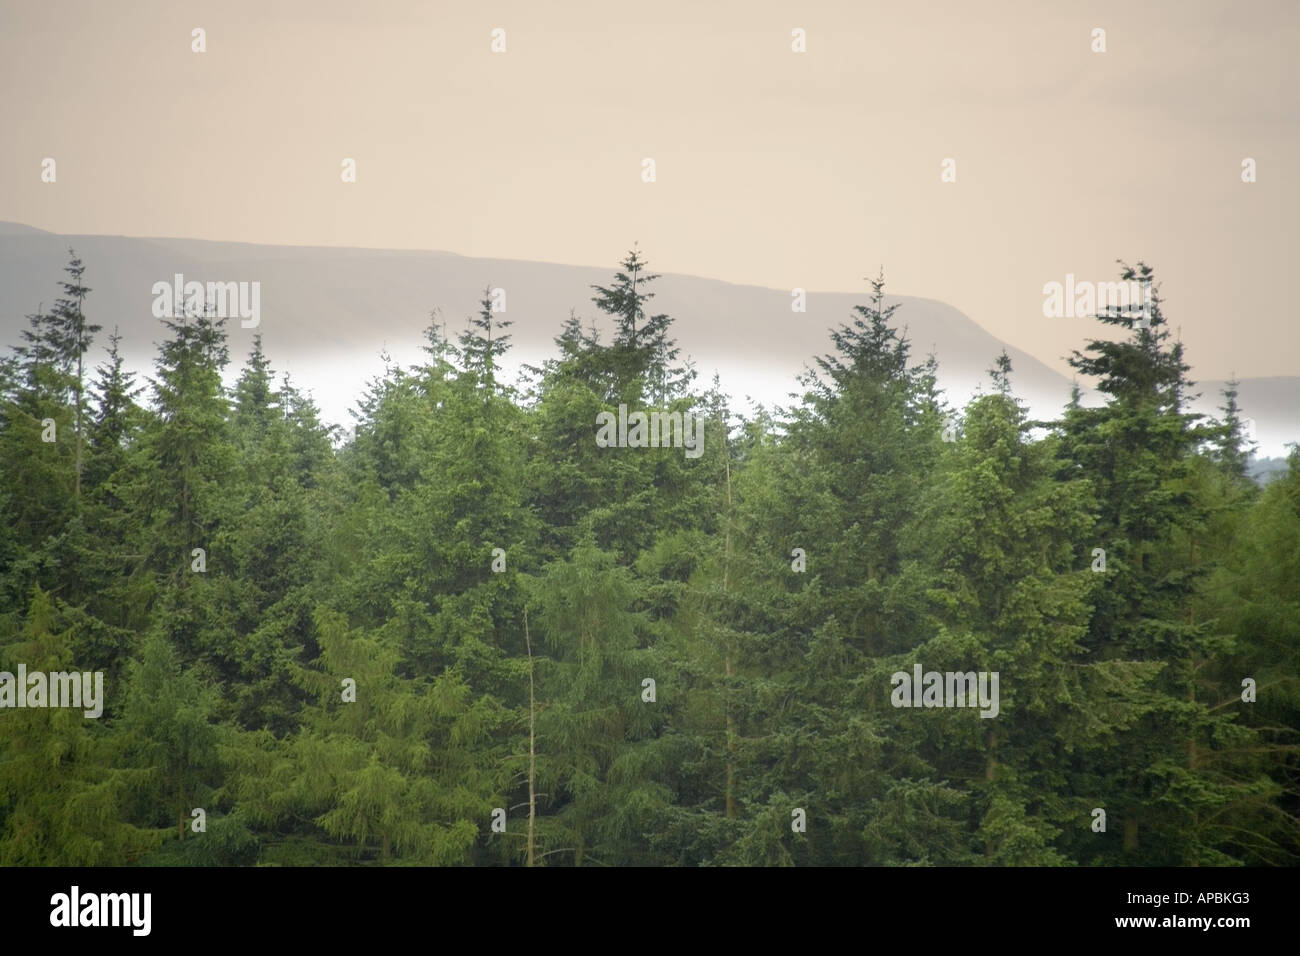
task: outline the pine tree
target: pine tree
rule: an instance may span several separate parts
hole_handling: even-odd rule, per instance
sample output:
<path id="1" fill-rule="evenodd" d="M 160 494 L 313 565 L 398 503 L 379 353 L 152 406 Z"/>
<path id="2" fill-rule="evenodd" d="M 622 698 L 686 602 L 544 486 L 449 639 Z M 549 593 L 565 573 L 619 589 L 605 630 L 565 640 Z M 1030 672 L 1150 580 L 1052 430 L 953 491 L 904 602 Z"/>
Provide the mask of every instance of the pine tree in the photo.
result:
<path id="1" fill-rule="evenodd" d="M 217 580 L 230 574 L 230 557 L 214 544 L 219 530 L 238 506 L 228 493 L 238 456 L 229 436 L 229 404 L 220 377 L 227 360 L 223 318 L 181 316 L 177 321 L 163 320 L 171 336 L 160 345 L 153 379 L 153 412 L 137 443 L 126 493 L 138 521 L 129 551 L 135 556 L 128 585 L 132 604 L 162 618 L 169 637 L 186 667 L 200 659 L 215 664 L 229 652 L 227 605 L 216 598 Z"/>
<path id="2" fill-rule="evenodd" d="M 270 363 L 263 350 L 261 335 L 256 333 L 251 352 L 234 390 L 233 423 L 237 430 L 246 434 L 253 442 L 263 438 L 273 418 L 279 417 L 278 396 L 275 392 L 273 380 L 274 376 Z"/>
<path id="3" fill-rule="evenodd" d="M 15 348 L 6 377 L 8 384 L 0 409 L 0 487 L 29 489 L 23 494 L 8 496 L 5 518 L 11 537 L 9 565 L 0 579 L 9 585 L 5 605 L 20 609 L 34 583 L 56 594 L 77 585 L 77 567 L 65 567 L 66 535 L 84 543 L 85 527 L 79 524 L 83 409 L 81 362 L 96 326 L 86 325 L 80 311 L 86 290 L 80 283 L 82 264 L 74 257 L 67 269 L 73 281 L 61 283 L 65 293 L 52 312 L 39 311 L 28 317 L 30 328 L 22 331 L 23 343 Z"/>
<path id="4" fill-rule="evenodd" d="M 75 420 L 75 494 L 80 497 L 84 441 L 83 416 L 86 410 L 84 398 L 85 387 L 84 368 L 84 357 L 101 326 L 87 323 L 83 310 L 85 297 L 91 290 L 82 283 L 85 267 L 73 250 L 69 249 L 70 262 L 65 270 L 71 278 L 60 283 L 63 294 L 56 302 L 52 315 L 55 324 L 62 360 L 69 366 L 75 365 L 75 374 L 71 379 Z M 65 373 L 73 375 L 70 366 Z"/>
<path id="5" fill-rule="evenodd" d="M 592 299 L 596 306 L 615 320 L 615 335 L 610 351 L 614 391 L 606 398 L 637 404 L 648 391 L 660 405 L 671 393 L 670 379 L 680 386 L 682 370 L 670 368 L 680 352 L 667 336 L 672 319 L 664 314 L 646 315 L 646 306 L 655 294 L 644 289 L 660 275 L 646 272 L 646 263 L 634 247 L 623 260 L 611 286 L 591 286 L 598 294 Z"/>
<path id="6" fill-rule="evenodd" d="M 96 408 L 89 429 L 88 443 L 90 455 L 87 465 L 87 485 L 100 490 L 125 464 L 128 446 L 137 437 L 141 422 L 142 409 L 135 401 L 144 388 L 135 386 L 135 375 L 125 370 L 120 348 L 121 338 L 116 328 L 109 339 L 108 364 L 98 367 L 98 379 L 93 388 Z M 114 489 L 104 488 L 103 494 L 112 498 L 116 505 L 122 502 Z"/>
<path id="7" fill-rule="evenodd" d="M 0 866 L 68 866 L 125 865 L 158 846 L 162 834 L 127 822 L 124 810 L 142 775 L 115 762 L 116 745 L 106 724 L 112 713 L 110 705 L 97 720 L 85 717 L 85 708 L 31 707 L 3 711 L 6 732 L 0 736 Z M 80 662 L 72 655 L 73 636 L 67 627 L 61 630 L 51 596 L 35 588 L 20 635 L 0 648 L 0 670 L 16 673 L 18 663 L 25 663 L 28 673 L 71 673 L 80 678 Z M 101 705 L 112 701 L 115 690 L 112 684 L 102 683 Z"/>
<path id="8" fill-rule="evenodd" d="M 574 865 L 646 862 L 640 834 L 645 821 L 654 817 L 668 801 L 668 791 L 655 779 L 664 768 L 665 751 L 653 744 L 651 711 L 640 697 L 648 659 L 639 634 L 642 615 L 630 609 L 636 602 L 634 578 L 588 538 L 566 560 L 549 564 L 538 577 L 525 584 L 539 608 L 534 627 L 553 656 L 540 674 L 537 735 L 541 742 L 537 762 L 537 785 L 547 796 L 536 830 L 541 859 L 560 854 Z"/>
<path id="9" fill-rule="evenodd" d="M 499 360 L 509 348 L 509 334 L 503 334 L 502 330 L 512 325 L 512 320 L 495 317 L 491 287 L 485 289 L 479 313 L 470 320 L 470 325 L 460 338 L 460 352 L 467 371 L 477 376 L 483 388 L 494 389 L 496 384 L 496 372 L 499 366 Z"/>
<path id="10" fill-rule="evenodd" d="M 988 865 L 1059 865 L 1069 862 L 1058 837 L 1070 848 L 1084 844 L 1092 807 L 1084 794 L 1061 793 L 1062 771 L 1082 755 L 1101 757 L 1113 736 L 1130 728 L 1148 711 L 1144 696 L 1160 665 L 1138 661 L 1091 659 L 1083 644 L 1090 620 L 1090 571 L 1079 566 L 1080 545 L 1090 541 L 1093 524 L 1089 484 L 1076 476 L 1060 481 L 1052 443 L 1028 441 L 1029 420 L 1010 387 L 1011 363 L 1004 351 L 990 371 L 996 391 L 973 400 L 965 410 L 963 431 L 940 474 L 917 528 L 923 561 L 932 574 L 930 638 L 894 666 L 907 674 L 917 662 L 936 672 L 999 674 L 998 712 L 990 718 L 962 708 L 933 711 L 898 710 L 899 718 L 926 727 L 921 735 L 910 735 L 916 753 L 934 767 L 934 781 L 951 780 L 970 794 L 976 828 L 972 848 Z"/>
<path id="11" fill-rule="evenodd" d="M 401 677 L 400 658 L 389 641 L 348 629 L 344 616 L 320 608 L 315 619 L 322 656 L 313 666 L 299 670 L 296 679 L 317 701 L 304 712 L 304 727 L 281 746 L 264 739 L 265 757 L 251 757 L 231 789 L 248 817 L 299 834 L 315 845 L 315 859 L 330 859 L 329 844 L 345 850 L 351 858 L 389 864 L 450 865 L 467 863 L 481 828 L 485 831 L 505 778 L 498 767 L 478 759 L 478 745 L 509 718 L 493 700 L 474 696 L 458 675 L 450 671 L 434 679 Z M 312 826 L 303 830 L 291 821 L 310 819 Z M 284 859 L 279 850 L 266 858 L 268 862 Z M 303 846 L 300 839 L 285 849 Z"/>
<path id="12" fill-rule="evenodd" d="M 1217 562 L 1196 604 L 1196 612 L 1211 620 L 1226 637 L 1225 653 L 1201 666 L 1199 692 L 1212 702 L 1211 712 L 1233 717 L 1253 732 L 1214 741 L 1214 746 L 1196 751 L 1200 766 L 1236 797 L 1229 811 L 1210 817 L 1202 824 L 1227 830 L 1224 851 L 1247 865 L 1293 865 L 1300 852 L 1300 843 L 1293 810 L 1300 798 L 1295 768 L 1300 722 L 1300 471 L 1300 454 L 1293 446 L 1286 474 L 1249 499 L 1244 510 L 1237 501 L 1230 507 L 1231 521 L 1216 526 Z"/>
<path id="13" fill-rule="evenodd" d="M 1211 443 L 1211 455 L 1227 475 L 1245 483 L 1247 479 L 1247 466 L 1258 444 L 1249 440 L 1237 401 L 1238 393 L 1238 383 L 1234 377 L 1222 391 L 1224 403 L 1220 408 L 1224 415 L 1223 420 L 1214 424 L 1215 434 Z"/>
<path id="14" fill-rule="evenodd" d="M 204 685 L 193 670 L 184 669 L 162 629 L 154 629 L 143 639 L 138 658 L 131 663 L 120 727 L 129 759 L 148 774 L 144 801 L 163 828 L 170 824 L 178 840 L 187 838 L 194 808 L 211 809 L 214 790 L 220 781 L 221 765 L 218 753 L 219 729 L 212 721 L 216 711 L 216 689 Z"/>
<path id="15" fill-rule="evenodd" d="M 1109 400 L 1104 408 L 1067 410 L 1061 449 L 1093 484 L 1097 513 L 1096 546 L 1105 549 L 1107 573 L 1095 576 L 1094 611 L 1085 644 L 1095 660 L 1134 660 L 1163 664 L 1162 672 L 1147 692 L 1148 715 L 1104 752 L 1085 762 L 1074 779 L 1079 790 L 1121 809 L 1122 853 L 1097 859 L 1172 865 L 1224 862 L 1220 847 L 1229 836 L 1222 828 L 1207 828 L 1199 821 L 1222 812 L 1232 796 L 1230 787 L 1206 772 L 1201 755 L 1215 743 L 1239 736 L 1228 716 L 1211 711 L 1199 696 L 1197 674 L 1206 661 L 1224 653 L 1224 638 L 1187 614 L 1201 571 L 1183 543 L 1201 532 L 1209 517 L 1204 501 L 1194 494 L 1195 448 L 1209 436 L 1184 409 L 1189 387 L 1180 343 L 1171 343 L 1151 268 L 1141 263 L 1120 273 L 1125 280 L 1140 279 L 1150 287 L 1144 323 L 1120 314 L 1099 316 L 1104 323 L 1128 329 L 1130 337 L 1122 341 L 1093 340 L 1070 360 L 1075 370 L 1094 377 Z"/>

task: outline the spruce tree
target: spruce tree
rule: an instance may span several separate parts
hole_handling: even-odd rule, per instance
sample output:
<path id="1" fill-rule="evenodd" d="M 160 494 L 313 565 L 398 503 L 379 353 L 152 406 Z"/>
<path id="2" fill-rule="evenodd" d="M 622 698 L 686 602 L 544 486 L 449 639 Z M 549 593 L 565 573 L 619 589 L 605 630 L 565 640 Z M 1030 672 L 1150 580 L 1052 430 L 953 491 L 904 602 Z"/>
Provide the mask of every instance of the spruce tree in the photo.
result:
<path id="1" fill-rule="evenodd" d="M 109 723 L 116 686 L 104 680 L 99 705 L 106 705 L 99 718 L 86 718 L 84 707 L 29 707 L 2 711 L 6 732 L 0 735 L 0 866 L 66 866 L 125 865 L 159 846 L 162 832 L 128 822 L 126 812 L 133 790 L 142 783 L 142 773 L 122 765 Z M 72 627 L 61 627 L 53 599 L 38 587 L 34 589 L 21 631 L 0 645 L 0 670 L 16 673 L 19 662 L 26 665 L 28 673 L 72 673 L 80 679 L 80 661 L 74 656 Z"/>
<path id="2" fill-rule="evenodd" d="M 83 282 L 85 267 L 73 250 L 69 249 L 70 263 L 65 269 L 70 278 L 60 283 L 63 295 L 57 299 L 51 315 L 55 325 L 60 355 L 71 384 L 75 422 L 75 494 L 80 497 L 84 443 L 83 417 L 86 411 L 85 394 L 84 358 L 92 343 L 94 334 L 102 329 L 100 325 L 87 323 L 84 314 L 84 301 L 90 290 Z"/>
<path id="3" fill-rule="evenodd" d="M 1185 409 L 1189 387 L 1181 345 L 1171 341 L 1152 269 L 1142 263 L 1121 270 L 1122 279 L 1143 281 L 1151 288 L 1144 320 L 1116 313 L 1099 316 L 1102 322 L 1129 331 L 1125 340 L 1090 340 L 1085 353 L 1075 352 L 1069 362 L 1081 374 L 1094 377 L 1108 401 L 1104 408 L 1067 410 L 1061 451 L 1078 465 L 1095 490 L 1097 519 L 1093 542 L 1080 542 L 1081 564 L 1090 545 L 1105 549 L 1106 573 L 1097 575 L 1092 598 L 1095 608 L 1084 643 L 1095 660 L 1130 660 L 1161 664 L 1161 674 L 1146 692 L 1147 715 L 1112 746 L 1082 762 L 1072 781 L 1080 795 L 1115 808 L 1121 836 L 1118 852 L 1100 851 L 1096 860 L 1173 865 L 1222 862 L 1223 828 L 1204 828 L 1198 821 L 1222 811 L 1231 794 L 1227 784 L 1206 772 L 1200 753 L 1237 734 L 1228 715 L 1210 710 L 1198 691 L 1196 674 L 1206 661 L 1224 652 L 1224 639 L 1205 622 L 1189 619 L 1187 608 L 1202 572 L 1188 556 L 1182 540 L 1198 533 L 1208 519 L 1204 501 L 1193 494 L 1194 451 L 1209 435 Z"/>

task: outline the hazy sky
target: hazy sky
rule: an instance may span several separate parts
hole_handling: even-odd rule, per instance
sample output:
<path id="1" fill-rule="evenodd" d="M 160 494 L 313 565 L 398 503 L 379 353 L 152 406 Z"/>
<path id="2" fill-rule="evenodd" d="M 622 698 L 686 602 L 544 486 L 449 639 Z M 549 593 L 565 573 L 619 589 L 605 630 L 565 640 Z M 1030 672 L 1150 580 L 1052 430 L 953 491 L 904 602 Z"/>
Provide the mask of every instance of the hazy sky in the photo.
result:
<path id="1" fill-rule="evenodd" d="M 1284 284 L 1295 268 L 1300 160 L 1300 2 L 930 3 L 702 2 L 432 2 L 305 0 L 94 2 L 0 0 L 0 218 L 59 232 L 186 237 L 271 243 L 438 249 L 473 255 L 610 266 L 637 240 L 655 268 L 772 287 L 854 291 L 883 264 L 891 292 L 942 299 L 1055 368 L 1097 325 L 1085 319 L 1043 318 L 1044 282 L 1113 279 L 1116 258 L 1153 264 L 1198 378 L 1300 374 L 1300 333 Z M 356 158 L 357 183 L 340 182 L 342 158 Z M 42 158 L 57 160 L 57 183 L 41 183 Z M 1242 159 L 1255 158 L 1258 182 L 1242 183 Z M 206 30 L 206 53 L 191 52 L 192 28 Z M 940 182 L 943 159 L 956 159 L 956 183 Z M 506 53 L 491 53 L 492 29 L 505 29 Z M 805 29 L 807 53 L 792 53 L 792 29 Z M 642 158 L 655 159 L 657 181 L 642 182 Z M 1096 27 L 1106 30 L 1106 53 L 1091 52 Z"/>

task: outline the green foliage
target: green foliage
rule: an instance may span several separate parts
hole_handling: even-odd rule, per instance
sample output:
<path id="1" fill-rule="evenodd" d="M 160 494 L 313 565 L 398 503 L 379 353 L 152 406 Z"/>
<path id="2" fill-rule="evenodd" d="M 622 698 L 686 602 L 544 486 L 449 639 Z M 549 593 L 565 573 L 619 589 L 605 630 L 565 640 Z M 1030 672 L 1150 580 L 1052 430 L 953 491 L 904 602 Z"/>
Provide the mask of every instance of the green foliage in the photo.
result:
<path id="1" fill-rule="evenodd" d="M 335 446 L 311 398 L 277 375 L 257 336 L 233 387 L 222 384 L 228 346 L 223 320 L 198 315 L 166 322 L 147 399 L 110 338 L 109 360 L 88 387 L 81 362 L 93 335 L 81 262 L 73 257 L 55 309 L 35 315 L 13 354 L 0 358 L 0 671 L 103 671 L 106 703 L 99 719 L 69 708 L 0 708 L 0 865 L 879 865 L 1294 865 L 1299 858 L 1300 455 L 1263 491 L 1244 477 L 1248 447 L 1233 387 L 1216 422 L 1186 413 L 1187 369 L 1155 295 L 1145 327 L 1118 313 L 1101 317 L 1121 338 L 1091 340 L 1072 362 L 1106 397 L 1098 408 L 1073 399 L 1057 423 L 1028 422 L 1006 354 L 993 358 L 992 389 L 969 402 L 952 428 L 932 358 L 915 363 L 879 276 L 788 409 L 735 415 L 718 379 L 701 392 L 671 337 L 672 317 L 651 312 L 653 276 L 635 249 L 591 301 L 615 326 L 609 344 L 572 314 L 524 386 L 500 380 L 511 337 L 488 289 L 464 332 L 450 341 L 434 314 L 419 365 L 386 368 L 357 400 L 355 435 Z M 596 416 L 619 406 L 701 416 L 704 450 L 597 447 Z M 890 703 L 895 674 L 998 672 L 998 716 L 970 707 L 901 708 Z M 1094 808 L 1107 810 L 1107 831 L 1092 830 Z M 1123 277 L 1154 282 L 1142 263 Z"/>

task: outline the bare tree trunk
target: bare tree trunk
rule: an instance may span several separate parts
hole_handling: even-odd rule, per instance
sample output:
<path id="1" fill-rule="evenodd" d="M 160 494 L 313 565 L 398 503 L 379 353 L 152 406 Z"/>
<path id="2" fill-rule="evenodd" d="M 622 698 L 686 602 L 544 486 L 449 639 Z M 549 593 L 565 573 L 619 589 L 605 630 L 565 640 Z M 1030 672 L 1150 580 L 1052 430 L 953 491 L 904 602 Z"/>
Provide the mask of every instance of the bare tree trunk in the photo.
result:
<path id="1" fill-rule="evenodd" d="M 83 464 L 82 443 L 83 439 L 82 408 L 84 384 L 84 362 L 83 341 L 85 336 L 83 308 L 84 296 L 78 295 L 77 306 L 76 347 L 78 352 L 77 363 L 77 379 L 75 395 L 76 407 L 75 494 L 78 499 L 80 495 Z M 80 289 L 80 280 L 78 276 L 77 284 Z"/>
<path id="2" fill-rule="evenodd" d="M 75 395 L 76 407 L 75 480 L 75 496 L 79 499 L 81 487 L 82 469 L 82 413 L 83 369 L 83 356 L 80 350 L 81 332 L 78 328 L 78 361 L 77 384 Z"/>
<path id="3" fill-rule="evenodd" d="M 725 650 L 724 669 L 727 685 L 725 701 L 726 719 L 727 752 L 725 796 L 725 814 L 727 818 L 734 818 L 736 813 L 734 790 L 734 756 L 736 748 L 736 734 L 734 718 L 731 707 L 732 647 L 729 634 L 725 639 Z M 729 465 L 729 451 L 725 439 L 726 432 L 724 427 L 724 461 L 726 488 L 727 520 L 725 528 L 723 582 L 722 587 L 725 607 L 725 597 L 729 589 L 729 566 L 731 551 L 732 500 Z"/>
<path id="4" fill-rule="evenodd" d="M 526 866 L 531 867 L 535 866 L 535 844 L 534 840 L 535 826 L 535 700 L 533 658 L 527 619 L 527 611 L 525 607 L 524 613 L 525 635 L 529 661 L 530 701 L 529 710 L 529 763 L 528 778 L 529 810 L 526 849 Z"/>

